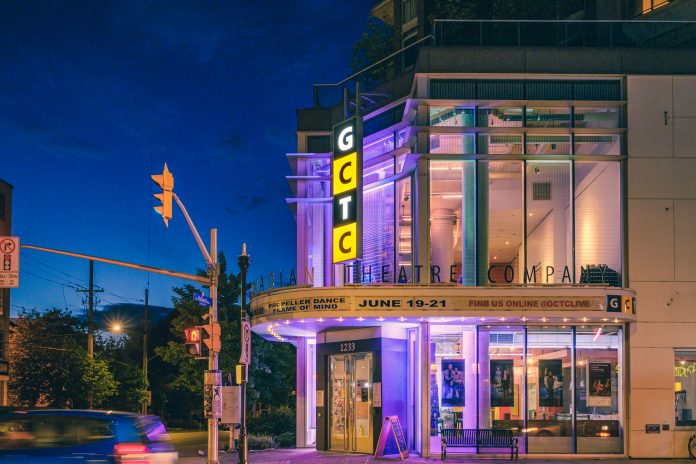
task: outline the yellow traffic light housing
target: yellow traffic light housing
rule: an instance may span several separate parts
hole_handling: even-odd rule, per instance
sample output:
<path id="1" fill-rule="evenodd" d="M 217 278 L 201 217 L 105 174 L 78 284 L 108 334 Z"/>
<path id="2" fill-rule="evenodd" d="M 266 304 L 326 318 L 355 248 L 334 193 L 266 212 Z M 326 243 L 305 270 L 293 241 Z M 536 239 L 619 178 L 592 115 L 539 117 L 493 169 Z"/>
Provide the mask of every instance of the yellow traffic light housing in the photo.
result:
<path id="1" fill-rule="evenodd" d="M 154 195 L 162 204 L 159 206 L 154 207 L 155 211 L 161 215 L 167 227 L 168 227 L 168 220 L 172 218 L 172 209 L 173 195 L 174 179 L 172 174 L 168 169 L 168 167 L 165 162 L 163 172 L 161 175 L 151 175 L 152 180 L 162 189 L 162 193 L 154 194 Z"/>
<path id="2" fill-rule="evenodd" d="M 201 330 L 202 342 L 205 344 L 209 351 L 219 353 L 220 351 L 220 339 L 221 331 L 219 323 L 215 322 L 210 324 L 201 326 L 197 326 L 196 328 Z"/>

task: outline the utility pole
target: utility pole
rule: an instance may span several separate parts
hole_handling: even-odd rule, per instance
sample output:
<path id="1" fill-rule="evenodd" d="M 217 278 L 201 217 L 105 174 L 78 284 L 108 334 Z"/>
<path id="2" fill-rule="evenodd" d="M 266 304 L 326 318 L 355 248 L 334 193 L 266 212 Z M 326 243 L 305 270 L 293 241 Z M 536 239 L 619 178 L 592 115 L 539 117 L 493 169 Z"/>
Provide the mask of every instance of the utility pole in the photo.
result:
<path id="1" fill-rule="evenodd" d="M 94 287 L 94 260 L 90 259 L 89 264 L 89 286 L 88 290 L 78 290 L 78 292 L 88 293 L 88 335 L 87 346 L 88 358 L 91 359 L 94 357 L 94 292 L 103 292 L 103 289 L 95 290 Z M 93 394 L 91 390 L 88 393 L 88 408 L 93 409 Z"/>
<path id="2" fill-rule="evenodd" d="M 248 444 L 246 424 L 246 388 L 248 380 L 248 366 L 250 359 L 250 340 L 251 334 L 249 330 L 249 322 L 246 310 L 246 276 L 250 261 L 250 257 L 246 252 L 246 244 L 244 243 L 242 247 L 242 253 L 238 258 L 238 264 L 240 269 L 241 287 L 240 322 L 241 337 L 240 338 L 241 347 L 240 366 L 241 373 L 240 386 L 240 398 L 241 402 L 240 411 L 240 427 L 238 464 L 248 464 Z"/>
<path id="3" fill-rule="evenodd" d="M 143 312 L 144 321 L 143 322 L 143 355 L 142 366 L 144 383 L 148 396 L 143 401 L 141 414 L 147 414 L 150 401 L 150 397 L 151 393 L 149 388 L 148 371 L 148 309 L 149 289 L 145 288 L 145 296 Z"/>

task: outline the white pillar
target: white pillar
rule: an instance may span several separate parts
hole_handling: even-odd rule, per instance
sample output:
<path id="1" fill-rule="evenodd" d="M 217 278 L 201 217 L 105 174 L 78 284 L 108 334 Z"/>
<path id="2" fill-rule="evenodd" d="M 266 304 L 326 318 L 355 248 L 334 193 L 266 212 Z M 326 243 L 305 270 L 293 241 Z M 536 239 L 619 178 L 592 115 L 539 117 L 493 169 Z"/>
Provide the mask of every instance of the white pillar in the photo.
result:
<path id="1" fill-rule="evenodd" d="M 298 338 L 296 344 L 296 448 L 302 448 L 306 447 L 307 415 L 308 414 L 307 405 L 308 407 L 306 382 L 307 376 L 307 338 Z"/>

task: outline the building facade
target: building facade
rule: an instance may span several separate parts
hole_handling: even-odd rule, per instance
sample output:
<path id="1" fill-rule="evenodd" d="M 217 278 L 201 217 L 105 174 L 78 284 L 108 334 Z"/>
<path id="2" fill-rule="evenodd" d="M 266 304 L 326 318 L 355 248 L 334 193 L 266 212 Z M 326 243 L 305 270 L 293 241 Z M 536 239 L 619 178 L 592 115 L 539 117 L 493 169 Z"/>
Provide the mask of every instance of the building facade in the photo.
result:
<path id="1" fill-rule="evenodd" d="M 8 360 L 9 340 L 10 304 L 10 288 L 0 289 L 0 378 L 0 405 L 4 406 L 8 404 L 8 398 L 9 364 Z M 4 181 L 0 180 L 0 236 L 10 236 L 12 231 L 11 224 L 12 202 L 12 186 Z"/>
<path id="2" fill-rule="evenodd" d="M 455 47 L 422 47 L 412 70 L 383 86 L 347 94 L 346 105 L 326 105 L 298 111 L 298 151 L 288 154 L 294 198 L 287 199 L 297 219 L 297 267 L 287 283 L 270 281 L 252 297 L 253 330 L 269 339 L 293 342 L 297 347 L 297 446 L 344 452 L 374 453 L 384 417 L 398 415 L 410 450 L 424 456 L 439 455 L 441 428 L 507 428 L 519 436 L 520 452 L 530 454 L 628 455 L 634 457 L 687 457 L 686 440 L 696 428 L 696 359 L 694 298 L 696 290 L 691 264 L 696 258 L 692 236 L 696 226 L 696 52 L 688 49 L 623 48 Z M 334 126 L 355 115 L 358 160 L 362 163 L 357 229 L 362 231 L 362 254 L 355 259 L 336 263 L 336 163 Z"/>

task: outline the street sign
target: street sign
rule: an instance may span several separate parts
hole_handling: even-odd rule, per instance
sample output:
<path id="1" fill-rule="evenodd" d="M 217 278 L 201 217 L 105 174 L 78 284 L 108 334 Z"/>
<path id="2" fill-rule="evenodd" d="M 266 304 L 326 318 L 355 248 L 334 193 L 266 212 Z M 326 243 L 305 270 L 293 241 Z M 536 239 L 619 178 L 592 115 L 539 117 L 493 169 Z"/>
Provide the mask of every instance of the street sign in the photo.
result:
<path id="1" fill-rule="evenodd" d="M 242 321 L 242 344 L 240 358 L 240 364 L 250 364 L 251 356 L 251 330 L 249 321 Z"/>
<path id="2" fill-rule="evenodd" d="M 241 387 L 237 386 L 222 386 L 222 417 L 220 422 L 223 424 L 240 424 L 241 397 L 240 394 Z"/>
<path id="3" fill-rule="evenodd" d="M 194 301 L 196 301 L 200 306 L 204 307 L 208 307 L 212 305 L 212 299 L 200 293 L 194 292 Z"/>
<path id="4" fill-rule="evenodd" d="M 2 264 L 0 267 L 0 288 L 17 288 L 19 285 L 19 251 L 20 247 L 19 242 L 19 237 L 2 236 L 0 239 L 0 257 L 2 260 Z"/>

